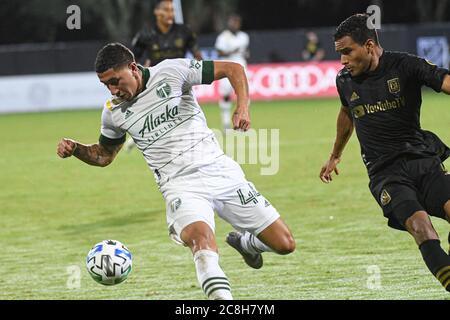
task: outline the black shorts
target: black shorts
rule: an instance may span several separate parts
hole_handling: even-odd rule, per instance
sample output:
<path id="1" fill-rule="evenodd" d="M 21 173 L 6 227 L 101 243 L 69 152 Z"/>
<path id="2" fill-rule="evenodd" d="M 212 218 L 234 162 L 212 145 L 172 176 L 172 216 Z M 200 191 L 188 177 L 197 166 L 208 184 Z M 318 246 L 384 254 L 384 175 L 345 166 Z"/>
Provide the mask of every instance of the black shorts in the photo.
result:
<path id="1" fill-rule="evenodd" d="M 438 157 L 431 157 L 429 158 L 400 158 L 384 169 L 378 172 L 370 178 L 369 188 L 383 211 L 384 216 L 388 219 L 388 225 L 393 228 L 401 230 L 406 230 L 405 225 L 407 219 L 417 211 L 425 211 L 430 215 L 445 219 L 444 205 L 450 198 L 450 174 L 446 172 L 443 165 Z"/>

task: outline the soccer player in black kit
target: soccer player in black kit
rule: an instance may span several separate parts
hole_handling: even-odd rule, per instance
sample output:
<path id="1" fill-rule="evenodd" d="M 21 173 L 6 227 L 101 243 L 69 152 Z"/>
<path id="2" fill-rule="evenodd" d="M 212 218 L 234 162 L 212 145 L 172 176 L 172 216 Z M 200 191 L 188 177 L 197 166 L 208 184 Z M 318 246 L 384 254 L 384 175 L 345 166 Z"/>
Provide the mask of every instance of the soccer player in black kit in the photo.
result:
<path id="1" fill-rule="evenodd" d="M 153 66 L 166 59 L 180 58 L 184 58 L 189 50 L 197 60 L 203 60 L 197 44 L 197 38 L 194 32 L 189 29 L 186 25 L 174 23 L 174 9 L 172 0 L 159 0 L 155 6 L 154 11 L 155 21 L 149 26 L 144 27 L 134 38 L 132 42 L 132 50 L 135 55 L 136 60 L 139 61 L 146 55 L 146 59 L 144 63 L 144 67 Z"/>
<path id="2" fill-rule="evenodd" d="M 369 16 L 364 14 L 356 14 L 343 21 L 338 27 L 334 36 L 336 50 L 341 56 L 341 62 L 345 67 L 337 74 L 336 83 L 342 105 L 337 120 L 337 135 L 330 157 L 321 170 L 320 177 L 323 182 L 328 183 L 332 180 L 332 172 L 339 174 L 337 167 L 344 149 L 354 129 L 360 142 L 362 158 L 369 175 L 369 188 L 382 209 L 390 227 L 408 231 L 415 239 L 427 267 L 446 289 L 450 292 L 450 256 L 441 248 L 439 238 L 431 222 L 429 215 L 445 219 L 450 223 L 450 176 L 444 169 L 443 163 L 450 155 L 450 150 L 434 133 L 420 129 L 421 86 L 425 85 L 439 92 L 450 94 L 450 78 L 449 71 L 438 67 L 416 56 L 405 53 L 385 51 L 379 44 L 376 30 L 370 26 Z"/>

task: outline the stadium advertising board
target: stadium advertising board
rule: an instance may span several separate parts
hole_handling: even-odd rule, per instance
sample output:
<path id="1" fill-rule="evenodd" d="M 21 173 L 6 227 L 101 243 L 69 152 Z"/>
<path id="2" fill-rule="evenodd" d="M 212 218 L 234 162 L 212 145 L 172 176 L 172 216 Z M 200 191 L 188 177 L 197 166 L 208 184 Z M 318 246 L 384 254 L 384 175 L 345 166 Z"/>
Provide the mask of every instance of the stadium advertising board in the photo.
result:
<path id="1" fill-rule="evenodd" d="M 93 108 L 97 106 L 102 106 L 109 95 L 107 91 L 97 78 L 94 72 L 83 73 L 55 74 L 0 77 L 0 86 L 4 89 L 0 95 L 0 113 L 15 112 L 26 112 L 71 109 Z M 293 63 L 261 64 L 249 65 L 247 71 L 251 100 L 268 100 L 291 99 L 319 97 L 332 97 L 337 96 L 335 85 L 335 76 L 342 66 L 338 61 L 326 61 L 315 63 Z M 194 89 L 199 102 L 217 102 L 219 98 L 219 82 L 215 81 L 212 85 L 195 86 Z"/>
<path id="2" fill-rule="evenodd" d="M 326 62 L 308 63 L 288 63 L 266 64 L 254 64 L 247 67 L 250 95 L 252 100 L 268 100 L 291 99 L 319 97 L 333 97 L 337 96 L 335 81 L 337 73 L 342 67 L 339 61 L 324 61 Z M 197 98 L 201 102 L 214 102 L 219 100 L 219 83 L 215 82 L 209 86 L 198 86 L 194 88 Z"/>

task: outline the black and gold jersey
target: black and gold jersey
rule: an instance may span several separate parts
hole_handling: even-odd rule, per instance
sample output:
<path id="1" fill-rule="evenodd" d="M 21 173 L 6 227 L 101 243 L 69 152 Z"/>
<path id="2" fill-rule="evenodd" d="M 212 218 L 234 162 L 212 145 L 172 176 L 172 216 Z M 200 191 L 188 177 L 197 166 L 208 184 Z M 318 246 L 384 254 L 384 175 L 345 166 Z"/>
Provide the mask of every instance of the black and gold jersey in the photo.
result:
<path id="1" fill-rule="evenodd" d="M 196 34 L 185 25 L 179 24 L 173 24 L 170 30 L 166 33 L 162 33 L 157 26 L 154 24 L 149 27 L 143 28 L 135 37 L 132 42 L 132 49 L 137 61 L 142 62 L 141 61 L 145 54 L 148 59 L 150 59 L 150 65 L 153 66 L 166 59 L 180 58 L 184 58 L 189 50 L 192 53 L 198 51 L 197 39 Z"/>
<path id="2" fill-rule="evenodd" d="M 420 111 L 422 102 L 421 87 L 425 85 L 440 93 L 445 74 L 449 74 L 448 70 L 440 68 L 423 59 L 413 55 L 405 53 L 385 51 L 380 58 L 379 64 L 376 69 L 359 76 L 354 77 L 344 68 L 337 75 L 336 82 L 339 95 L 343 106 L 349 109 L 352 116 L 357 136 L 361 146 L 361 154 L 370 176 L 402 155 L 425 156 L 439 155 L 443 159 L 449 156 L 450 151 L 440 140 L 436 135 L 421 129 L 420 120 Z"/>

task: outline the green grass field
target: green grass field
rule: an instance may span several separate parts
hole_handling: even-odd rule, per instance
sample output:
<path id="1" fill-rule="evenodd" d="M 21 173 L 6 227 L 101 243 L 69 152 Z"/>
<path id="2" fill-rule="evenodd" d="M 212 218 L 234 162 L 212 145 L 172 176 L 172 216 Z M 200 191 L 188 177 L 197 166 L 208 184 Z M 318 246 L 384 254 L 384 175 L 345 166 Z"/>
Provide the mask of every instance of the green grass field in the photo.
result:
<path id="1" fill-rule="evenodd" d="M 137 149 L 130 154 L 120 153 L 114 163 L 106 168 L 91 167 L 73 158 L 62 160 L 56 156 L 56 146 L 61 137 L 70 137 L 86 143 L 97 142 L 101 110 L 97 110 L 0 116 L 0 206 L 2 256 L 1 260 L 0 299 L 205 299 L 197 283 L 192 257 L 188 249 L 175 245 L 167 235 L 164 203 L 151 174 Z M 340 166 L 341 174 L 329 186 L 320 182 L 318 175 L 321 166 L 328 156 L 334 139 L 336 117 L 339 107 L 338 99 L 254 103 L 251 110 L 253 128 L 280 128 L 280 171 L 274 176 L 260 176 L 260 165 L 243 165 L 246 175 L 279 211 L 292 230 L 297 242 L 297 252 L 287 256 L 264 254 L 265 266 L 256 271 L 247 267 L 239 255 L 223 242 L 231 227 L 218 218 L 216 231 L 220 252 L 221 265 L 229 278 L 235 299 L 448 299 L 449 295 L 427 269 L 413 240 L 408 234 L 388 228 L 386 221 L 367 187 L 368 179 L 359 154 L 359 146 L 355 136 L 351 139 Z M 103 239 L 117 239 L 126 244 L 134 254 L 133 269 L 127 282 L 111 287 L 104 287 L 93 281 L 85 270 L 85 256 L 92 246 Z M 450 144 L 450 97 L 426 92 L 422 109 L 422 126 L 435 132 L 446 142 Z M 211 128 L 220 128 L 219 110 L 216 105 L 205 105 L 204 110 Z M 374 264 L 381 272 L 381 288 L 368 289 L 372 274 L 367 272 Z M 448 224 L 433 218 L 436 229 L 443 239 L 442 245 L 447 249 Z M 81 270 L 80 288 L 71 288 L 71 275 L 67 270 L 74 266 Z"/>

